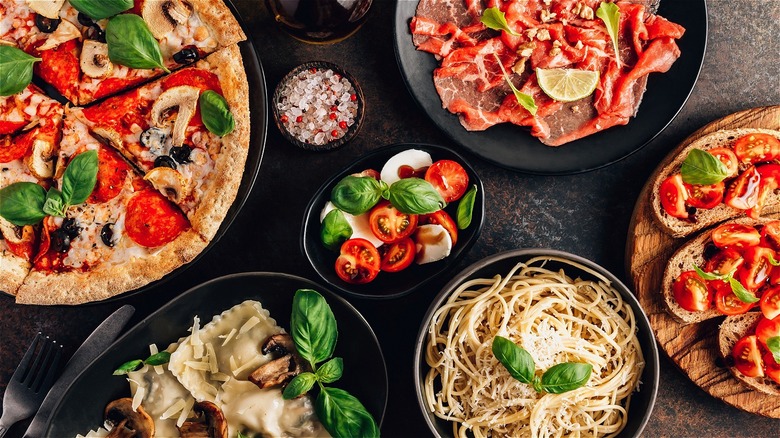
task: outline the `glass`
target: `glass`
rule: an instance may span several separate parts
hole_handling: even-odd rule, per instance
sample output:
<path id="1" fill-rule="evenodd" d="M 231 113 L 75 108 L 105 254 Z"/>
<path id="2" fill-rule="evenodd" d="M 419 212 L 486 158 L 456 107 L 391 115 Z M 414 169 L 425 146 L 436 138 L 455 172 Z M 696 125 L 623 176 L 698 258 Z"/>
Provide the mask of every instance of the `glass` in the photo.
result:
<path id="1" fill-rule="evenodd" d="M 334 43 L 342 40 L 352 35 L 365 22 L 372 0 L 266 0 L 268 6 L 271 13 L 284 30 L 297 39 L 310 43 Z"/>

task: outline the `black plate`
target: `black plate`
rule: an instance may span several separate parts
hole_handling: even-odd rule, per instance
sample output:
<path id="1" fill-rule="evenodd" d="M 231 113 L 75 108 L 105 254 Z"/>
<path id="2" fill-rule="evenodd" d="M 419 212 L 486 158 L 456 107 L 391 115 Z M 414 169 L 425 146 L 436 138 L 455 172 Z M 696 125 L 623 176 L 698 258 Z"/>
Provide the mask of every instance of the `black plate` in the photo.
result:
<path id="1" fill-rule="evenodd" d="M 130 396 L 129 386 L 125 378 L 112 375 L 113 370 L 124 361 L 148 354 L 148 345 L 152 343 L 165 346 L 186 335 L 195 315 L 199 316 L 203 324 L 211 321 L 212 317 L 247 299 L 259 300 L 281 327 L 288 329 L 294 291 L 301 288 L 315 289 L 324 296 L 332 309 L 338 323 L 339 335 L 335 356 L 344 358 L 345 374 L 335 385 L 354 394 L 381 425 L 387 401 L 387 374 L 382 352 L 374 332 L 359 312 L 346 301 L 324 287 L 305 279 L 285 274 L 256 272 L 235 274 L 215 279 L 197 286 L 182 294 L 143 320 L 115 342 L 75 379 L 53 411 L 45 437 L 72 437 L 103 425 L 103 411 L 107 403 L 117 398 Z"/>
<path id="2" fill-rule="evenodd" d="M 455 289 L 466 281 L 475 278 L 490 278 L 496 275 L 504 275 L 519 262 L 538 256 L 550 256 L 567 259 L 598 272 L 609 280 L 625 301 L 629 303 L 635 315 L 638 329 L 637 334 L 644 357 L 645 365 L 641 379 L 640 391 L 634 393 L 631 400 L 627 425 L 617 437 L 639 437 L 650 417 L 656 398 L 659 382 L 659 357 L 654 335 L 647 317 L 633 293 L 615 276 L 596 263 L 570 253 L 549 249 L 518 249 L 495 254 L 471 265 L 446 284 L 434 300 L 424 318 L 417 337 L 414 360 L 415 387 L 419 406 L 428 426 L 436 437 L 453 437 L 452 423 L 438 418 L 428 411 L 422 390 L 425 378 L 430 368 L 424 360 L 424 346 L 428 326 L 433 315 L 449 297 Z M 571 265 L 559 262 L 548 262 L 545 267 L 552 270 L 563 269 L 569 277 L 591 278 L 590 274 Z"/>
<path id="3" fill-rule="evenodd" d="M 317 272 L 328 284 L 341 291 L 357 297 L 379 299 L 394 298 L 406 295 L 433 278 L 445 272 L 464 256 L 476 241 L 482 229 L 484 218 L 484 188 L 481 181 L 472 167 L 463 157 L 450 149 L 437 145 L 406 143 L 401 143 L 377 149 L 361 157 L 329 180 L 316 192 L 305 211 L 301 236 L 301 247 L 304 254 Z M 321 242 L 319 217 L 324 206 L 330 199 L 331 192 L 336 183 L 348 175 L 371 168 L 379 171 L 388 159 L 398 153 L 410 149 L 418 149 L 430 153 L 434 162 L 441 159 L 448 159 L 461 163 L 469 177 L 469 185 L 477 184 L 477 192 L 471 225 L 466 230 L 458 230 L 458 240 L 451 254 L 441 261 L 420 265 L 415 264 L 399 273 L 390 273 L 380 272 L 376 279 L 367 284 L 357 285 L 346 283 L 338 277 L 334 268 L 338 253 L 328 250 Z M 456 221 L 457 201 L 447 206 L 444 210 Z"/>
<path id="4" fill-rule="evenodd" d="M 233 203 L 213 239 L 190 263 L 183 265 L 160 279 L 140 288 L 117 295 L 101 301 L 95 301 L 81 305 L 86 305 L 111 302 L 127 298 L 151 289 L 178 275 L 194 264 L 221 239 L 237 216 L 249 196 L 258 175 L 264 152 L 268 122 L 268 109 L 266 84 L 263 69 L 255 47 L 251 39 L 238 44 L 246 71 L 249 88 L 249 107 L 251 118 L 251 124 L 249 150 L 242 180 Z M 225 2 L 230 7 L 243 29 L 247 29 L 230 1 Z M 0 290 L 2 294 L 11 295 L 4 291 Z"/>
<path id="5" fill-rule="evenodd" d="M 650 74 L 645 95 L 637 115 L 628 125 L 615 127 L 559 147 L 548 147 L 535 138 L 524 128 L 506 123 L 478 132 L 467 132 L 460 123 L 457 116 L 442 108 L 441 100 L 435 89 L 432 74 L 438 63 L 432 54 L 416 50 L 412 42 L 409 24 L 416 11 L 417 0 L 402 0 L 397 3 L 395 15 L 395 46 L 397 62 L 411 94 L 436 125 L 457 143 L 496 165 L 525 173 L 555 175 L 584 172 L 609 165 L 632 154 L 656 137 L 676 116 L 687 100 L 699 75 L 705 53 L 707 34 L 707 11 L 705 0 L 662 0 L 658 14 L 686 27 L 685 35 L 678 42 L 682 55 L 666 74 Z"/>

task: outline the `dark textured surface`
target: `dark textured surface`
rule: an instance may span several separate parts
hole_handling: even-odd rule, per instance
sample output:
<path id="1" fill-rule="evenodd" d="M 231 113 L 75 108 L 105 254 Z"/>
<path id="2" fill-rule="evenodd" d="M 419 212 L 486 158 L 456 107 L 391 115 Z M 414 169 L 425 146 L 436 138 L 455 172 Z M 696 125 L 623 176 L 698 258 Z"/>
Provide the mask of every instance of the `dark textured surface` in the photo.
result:
<path id="1" fill-rule="evenodd" d="M 361 83 L 367 100 L 365 124 L 355 141 L 336 151 L 320 154 L 303 151 L 285 142 L 271 124 L 264 161 L 253 194 L 229 231 L 214 248 L 181 276 L 140 296 L 108 304 L 71 308 L 18 307 L 10 297 L 0 297 L 0 392 L 4 389 L 26 346 L 38 330 L 55 336 L 65 344 L 68 356 L 102 319 L 125 302 L 138 307 L 134 322 L 193 285 L 226 273 L 256 270 L 287 272 L 318 280 L 299 250 L 298 238 L 305 205 L 323 181 L 362 153 L 381 145 L 404 141 L 449 144 L 445 135 L 436 130 L 407 93 L 395 63 L 392 42 L 393 1 L 375 0 L 366 25 L 348 40 L 331 46 L 315 46 L 297 42 L 279 30 L 260 1 L 239 1 L 239 7 L 258 48 L 271 92 L 283 75 L 300 63 L 315 60 L 333 61 L 350 71 Z M 780 75 L 776 67 L 780 54 L 780 2 L 773 0 L 711 0 L 708 52 L 700 79 L 686 107 L 668 129 L 643 150 L 608 168 L 580 175 L 560 177 L 541 177 L 516 174 L 474 159 L 473 164 L 485 183 L 487 209 L 486 224 L 479 241 L 460 264 L 460 268 L 498 251 L 523 247 L 548 247 L 572 252 L 599 263 L 624 280 L 624 252 L 627 228 L 635 200 L 646 178 L 668 150 L 701 125 L 740 109 L 780 103 Z M 412 341 L 429 303 L 447 278 L 441 278 L 403 299 L 378 302 L 350 299 L 374 327 L 382 344 L 390 375 L 390 400 L 383 430 L 385 436 L 413 437 L 429 435 L 417 407 L 413 390 Z M 645 436 L 776 436 L 778 422 L 742 412 L 708 396 L 676 370 L 668 358 L 661 356 L 661 385 L 655 411 L 645 431 Z M 25 427 L 15 427 L 9 436 L 20 436 Z"/>

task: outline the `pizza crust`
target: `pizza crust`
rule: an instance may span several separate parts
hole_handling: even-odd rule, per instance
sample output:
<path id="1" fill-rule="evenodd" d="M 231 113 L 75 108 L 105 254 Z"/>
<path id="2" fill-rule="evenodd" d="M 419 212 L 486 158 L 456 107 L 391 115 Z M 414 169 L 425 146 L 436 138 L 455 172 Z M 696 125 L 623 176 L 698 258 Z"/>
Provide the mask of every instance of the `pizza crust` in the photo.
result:
<path id="1" fill-rule="evenodd" d="M 181 266 L 190 262 L 208 245 L 199 234 L 191 229 L 181 234 L 172 242 L 162 247 L 158 252 L 143 258 L 133 258 L 130 262 L 116 265 L 102 265 L 90 271 L 72 271 L 60 273 L 48 273 L 34 270 L 25 279 L 16 296 L 16 303 L 21 304 L 50 305 L 73 305 L 102 300 L 146 285 L 161 278 Z"/>
<path id="2" fill-rule="evenodd" d="M 0 290 L 14 296 L 30 270 L 31 264 L 26 260 L 13 254 L 6 250 L 0 250 L 0 275 Z"/>
<path id="3" fill-rule="evenodd" d="M 227 5 L 223 1 L 205 0 L 190 0 L 186 1 L 191 5 L 198 14 L 202 22 L 211 28 L 218 42 L 220 47 L 227 47 L 246 39 L 246 36 L 234 15 Z"/>

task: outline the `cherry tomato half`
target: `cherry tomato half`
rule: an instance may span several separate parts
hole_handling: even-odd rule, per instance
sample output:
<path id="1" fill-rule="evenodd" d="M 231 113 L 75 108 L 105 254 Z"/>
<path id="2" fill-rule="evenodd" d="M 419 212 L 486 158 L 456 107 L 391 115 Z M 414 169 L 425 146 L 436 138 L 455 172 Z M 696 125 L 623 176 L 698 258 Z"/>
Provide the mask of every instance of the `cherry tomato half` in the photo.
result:
<path id="1" fill-rule="evenodd" d="M 761 245 L 766 247 L 771 248 L 777 251 L 780 250 L 780 221 L 772 221 L 767 223 L 762 227 L 760 232 L 761 238 Z"/>
<path id="2" fill-rule="evenodd" d="M 739 163 L 737 158 L 734 152 L 730 148 L 726 147 L 721 147 L 709 150 L 708 152 L 717 158 L 725 165 L 727 170 L 727 174 L 726 178 L 732 178 L 738 174 L 738 169 Z"/>
<path id="3" fill-rule="evenodd" d="M 766 164 L 757 167 L 758 174 L 760 175 L 760 180 L 756 205 L 746 212 L 749 217 L 756 219 L 760 217 L 761 211 L 767 200 L 774 192 L 780 184 L 780 165 L 774 164 Z"/>
<path id="4" fill-rule="evenodd" d="M 771 135 L 767 134 L 758 133 L 756 134 L 750 134 L 739 138 L 734 142 L 733 147 L 736 155 L 742 163 L 752 164 L 771 161 L 780 157 L 780 140 Z"/>
<path id="5" fill-rule="evenodd" d="M 753 165 L 739 175 L 729 186 L 725 196 L 724 203 L 736 209 L 745 210 L 755 207 L 758 201 L 760 185 L 760 175 Z"/>
<path id="6" fill-rule="evenodd" d="M 370 210 L 369 220 L 370 228 L 373 234 L 383 242 L 388 243 L 393 243 L 411 235 L 418 223 L 418 216 L 413 214 L 402 213 L 387 201 L 382 201 Z"/>
<path id="7" fill-rule="evenodd" d="M 707 261 L 705 267 L 705 271 L 721 275 L 729 274 L 735 271 L 739 266 L 743 264 L 744 259 L 738 250 L 734 248 L 728 248 L 720 251 Z"/>
<path id="8" fill-rule="evenodd" d="M 780 337 L 780 318 L 769 319 L 767 318 L 761 318 L 755 330 L 757 338 L 761 345 L 767 346 L 767 342 L 770 338 L 775 337 Z"/>
<path id="9" fill-rule="evenodd" d="M 756 336 L 752 335 L 743 338 L 738 341 L 733 348 L 732 355 L 734 359 L 736 368 L 743 374 L 748 377 L 761 377 L 764 375 L 761 354 L 756 341 Z"/>
<path id="10" fill-rule="evenodd" d="M 408 237 L 391 244 L 383 245 L 381 249 L 382 253 L 380 269 L 386 272 L 398 272 L 410 266 L 414 260 L 416 251 L 415 245 L 412 239 Z"/>
<path id="11" fill-rule="evenodd" d="M 437 224 L 442 225 L 451 237 L 453 248 L 457 241 L 458 233 L 456 224 L 449 214 L 442 210 L 439 211 L 421 216 L 419 221 L 421 225 L 426 224 Z"/>
<path id="12" fill-rule="evenodd" d="M 722 181 L 713 185 L 693 185 L 684 183 L 688 196 L 686 200 L 687 204 L 695 208 L 710 209 L 715 207 L 721 203 L 723 199 L 725 189 L 725 185 Z"/>
<path id="13" fill-rule="evenodd" d="M 660 186 L 660 192 L 659 194 L 662 206 L 666 213 L 674 217 L 682 219 L 686 219 L 690 216 L 685 205 L 687 194 L 687 190 L 680 174 L 676 174 L 669 177 L 662 182 Z"/>
<path id="14" fill-rule="evenodd" d="M 734 315 L 743 314 L 752 308 L 752 304 L 741 301 L 737 297 L 733 292 L 729 284 L 723 281 L 716 280 L 709 283 L 716 289 L 715 300 L 716 309 L 721 313 L 727 315 Z"/>
<path id="15" fill-rule="evenodd" d="M 737 277 L 744 287 L 751 291 L 757 291 L 769 278 L 772 267 L 769 261 L 770 257 L 774 258 L 775 254 L 771 249 L 758 246 L 754 246 L 746 249 L 743 254 L 745 261 L 738 270 Z"/>
<path id="16" fill-rule="evenodd" d="M 745 248 L 758 245 L 760 242 L 760 234 L 755 228 L 751 226 L 733 223 L 728 223 L 719 226 L 712 231 L 711 237 L 714 244 L 720 248 L 728 248 L 730 247 Z"/>
<path id="17" fill-rule="evenodd" d="M 465 169 L 457 162 L 450 160 L 439 160 L 431 165 L 426 172 L 424 179 L 433 185 L 448 204 L 461 198 L 468 187 L 469 179 Z"/>
<path id="18" fill-rule="evenodd" d="M 376 248 L 368 241 L 364 239 L 357 238 L 347 240 L 342 244 L 339 257 L 336 259 L 335 267 L 337 275 L 344 281 L 353 284 L 363 284 L 372 281 L 377 275 L 380 269 L 380 257 Z"/>
<path id="19" fill-rule="evenodd" d="M 706 281 L 702 278 L 694 271 L 685 271 L 673 282 L 673 292 L 676 302 L 684 309 L 693 312 L 703 311 L 711 308 L 711 294 Z"/>
<path id="20" fill-rule="evenodd" d="M 777 362 L 771 352 L 767 352 L 763 357 L 763 361 L 765 370 L 765 375 L 770 378 L 776 383 L 780 384 L 780 363 Z"/>
<path id="21" fill-rule="evenodd" d="M 764 318 L 775 319 L 780 315 L 780 287 L 776 286 L 764 290 L 760 300 L 760 308 Z"/>

